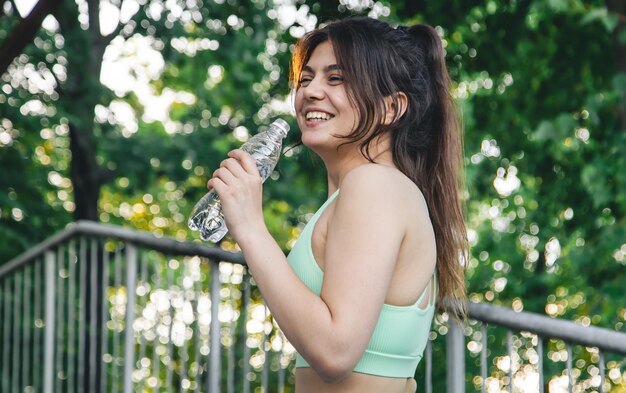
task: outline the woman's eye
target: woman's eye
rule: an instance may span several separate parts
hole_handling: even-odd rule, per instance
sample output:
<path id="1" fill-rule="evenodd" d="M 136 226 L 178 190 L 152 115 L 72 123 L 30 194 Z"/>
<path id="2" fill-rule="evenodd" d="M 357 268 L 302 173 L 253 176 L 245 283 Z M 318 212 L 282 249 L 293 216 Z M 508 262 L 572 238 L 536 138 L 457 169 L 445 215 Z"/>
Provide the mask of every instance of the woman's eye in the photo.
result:
<path id="1" fill-rule="evenodd" d="M 343 77 L 336 75 L 332 75 L 334 76 L 329 77 L 329 81 L 334 82 L 343 82 Z"/>
<path id="2" fill-rule="evenodd" d="M 305 77 L 301 77 L 298 82 L 300 85 L 309 83 L 310 82 L 312 78 L 307 76 Z"/>

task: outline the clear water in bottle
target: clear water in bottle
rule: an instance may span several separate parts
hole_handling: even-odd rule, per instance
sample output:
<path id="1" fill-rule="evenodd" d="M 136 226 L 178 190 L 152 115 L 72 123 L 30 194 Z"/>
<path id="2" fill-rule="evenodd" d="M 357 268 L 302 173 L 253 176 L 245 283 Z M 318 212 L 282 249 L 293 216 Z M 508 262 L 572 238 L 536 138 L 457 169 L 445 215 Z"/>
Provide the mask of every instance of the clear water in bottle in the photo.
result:
<path id="1" fill-rule="evenodd" d="M 285 137 L 289 129 L 289 125 L 282 119 L 277 119 L 271 124 L 267 130 L 252 137 L 245 143 L 240 148 L 249 153 L 255 159 L 262 181 L 265 181 L 273 171 L 280 156 L 282 145 L 282 141 Z M 202 240 L 216 242 L 222 239 L 228 231 L 221 208 L 221 202 L 216 192 L 211 190 L 201 198 L 193 209 L 188 222 L 188 226 L 191 230 L 200 231 L 200 236 Z"/>

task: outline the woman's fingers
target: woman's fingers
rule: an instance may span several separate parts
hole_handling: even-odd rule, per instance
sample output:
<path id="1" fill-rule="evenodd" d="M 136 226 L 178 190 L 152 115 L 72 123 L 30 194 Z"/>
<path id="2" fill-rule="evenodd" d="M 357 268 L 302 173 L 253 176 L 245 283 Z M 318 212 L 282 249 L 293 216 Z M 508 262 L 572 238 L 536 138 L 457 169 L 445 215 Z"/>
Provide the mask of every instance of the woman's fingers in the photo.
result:
<path id="1" fill-rule="evenodd" d="M 214 190 L 218 195 L 222 193 L 226 186 L 226 185 L 220 178 L 214 177 L 207 182 L 207 188 L 210 189 Z"/>
<path id="2" fill-rule="evenodd" d="M 239 235 L 253 227 L 252 223 L 263 222 L 262 205 L 262 182 L 254 160 L 249 154 L 239 150 L 228 154 L 228 158 L 223 161 L 218 169 L 213 173 L 213 177 L 206 184 L 217 193 L 222 202 L 222 209 L 227 225 L 232 236 L 237 239 Z"/>
<path id="3" fill-rule="evenodd" d="M 240 182 L 251 184 L 250 181 L 254 184 L 260 181 L 260 176 L 255 161 L 250 154 L 240 149 L 236 149 L 228 153 L 228 158 L 222 161 L 219 168 L 213 172 L 212 178 L 207 184 L 208 188 L 215 188 L 216 180 L 220 181 L 219 185 L 223 187 L 229 186 L 233 186 Z"/>
<path id="4" fill-rule="evenodd" d="M 239 161 L 237 159 L 233 158 L 229 158 L 221 162 L 220 168 L 225 168 L 231 172 L 235 177 L 240 178 L 246 175 L 246 172 Z"/>
<path id="5" fill-rule="evenodd" d="M 252 174 L 257 174 L 258 176 L 258 171 L 257 166 L 255 161 L 250 154 L 240 149 L 235 149 L 228 153 L 228 156 L 237 160 L 245 172 Z"/>
<path id="6" fill-rule="evenodd" d="M 235 158 L 229 158 L 221 162 L 220 167 L 213 172 L 212 178 L 220 178 L 225 185 L 233 184 L 236 180 L 244 177 L 246 173 L 240 164 Z M 210 187 L 208 183 L 207 186 Z"/>
<path id="7" fill-rule="evenodd" d="M 227 185 L 233 184 L 236 181 L 237 177 L 233 174 L 231 170 L 225 167 L 219 167 L 213 174 L 213 178 L 217 178 L 224 182 Z"/>

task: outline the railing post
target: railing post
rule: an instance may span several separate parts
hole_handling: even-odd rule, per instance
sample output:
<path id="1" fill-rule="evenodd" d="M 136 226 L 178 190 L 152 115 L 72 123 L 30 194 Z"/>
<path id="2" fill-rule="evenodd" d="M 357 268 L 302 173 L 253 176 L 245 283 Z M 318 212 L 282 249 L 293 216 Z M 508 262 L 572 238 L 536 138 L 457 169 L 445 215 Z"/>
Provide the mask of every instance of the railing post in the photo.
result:
<path id="1" fill-rule="evenodd" d="M 53 251 L 46 251 L 44 260 L 45 264 L 45 321 L 44 344 L 44 370 L 43 393 L 53 393 L 54 359 L 55 316 L 55 255 Z"/>
<path id="2" fill-rule="evenodd" d="M 247 327 L 246 327 L 249 315 L 248 311 L 251 300 L 251 295 L 252 279 L 250 275 L 246 274 L 243 281 L 244 285 L 244 300 L 243 300 L 241 317 L 243 330 L 243 357 L 244 361 L 243 370 L 243 393 L 250 393 L 251 388 L 248 376 L 251 371 L 250 359 L 251 351 L 250 347 L 245 343 L 247 335 Z"/>
<path id="3" fill-rule="evenodd" d="M 487 361 L 487 326 L 483 323 L 481 326 L 481 353 L 480 357 L 481 373 L 481 393 L 486 393 L 487 379 L 487 368 L 488 370 Z"/>
<path id="4" fill-rule="evenodd" d="M 221 363 L 220 328 L 219 316 L 220 296 L 219 261 L 209 260 L 210 266 L 210 281 L 211 303 L 210 341 L 209 366 L 209 380 L 208 393 L 220 393 Z"/>
<path id="5" fill-rule="evenodd" d="M 464 393 L 465 383 L 465 342 L 463 328 L 460 323 L 450 318 L 449 325 L 449 330 L 447 336 L 447 393 Z"/>
<path id="6" fill-rule="evenodd" d="M 541 335 L 537 335 L 537 349 L 538 363 L 537 365 L 539 377 L 539 393 L 544 393 L 544 385 L 543 362 L 543 338 Z M 602 393 L 601 390 L 600 393 Z"/>
<path id="7" fill-rule="evenodd" d="M 513 334 L 511 330 L 507 330 L 507 352 L 509 360 L 509 369 L 508 371 L 510 392 L 513 392 L 514 383 L 513 382 L 514 375 L 513 370 Z"/>
<path id="8" fill-rule="evenodd" d="M 604 393 L 605 372 L 605 365 L 604 352 L 601 350 L 599 350 L 599 365 L 600 383 L 599 390 L 598 388 L 599 393 Z"/>
<path id="9" fill-rule="evenodd" d="M 425 353 L 425 393 L 432 393 L 432 341 L 429 339 L 426 346 Z"/>
<path id="10" fill-rule="evenodd" d="M 127 299 L 125 325 L 124 352 L 124 384 L 123 393 L 133 393 L 132 375 L 135 363 L 134 358 L 134 329 L 133 325 L 135 317 L 136 289 L 137 261 L 137 248 L 132 244 L 127 244 L 126 257 L 126 295 Z"/>

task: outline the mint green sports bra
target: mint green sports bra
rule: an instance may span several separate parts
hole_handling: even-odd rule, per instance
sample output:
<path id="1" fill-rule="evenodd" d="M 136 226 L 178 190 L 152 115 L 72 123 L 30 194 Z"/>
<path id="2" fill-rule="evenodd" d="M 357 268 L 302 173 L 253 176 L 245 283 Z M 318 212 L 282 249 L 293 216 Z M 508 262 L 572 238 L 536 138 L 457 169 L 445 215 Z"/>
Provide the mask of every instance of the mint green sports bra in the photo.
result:
<path id="1" fill-rule="evenodd" d="M 413 377 L 420 361 L 427 343 L 435 309 L 433 301 L 423 310 L 419 306 L 430 288 L 429 284 L 416 303 L 410 306 L 396 306 L 384 304 L 372 336 L 362 357 L 353 370 L 355 372 L 388 377 L 406 378 Z M 310 220 L 303 230 L 298 240 L 288 256 L 288 260 L 297 275 L 310 290 L 319 295 L 321 290 L 324 273 L 316 262 L 312 252 L 311 239 L 314 227 L 322 213 L 338 194 L 338 189 L 319 209 Z M 303 357 L 297 354 L 296 361 L 296 367 L 310 367 Z"/>

